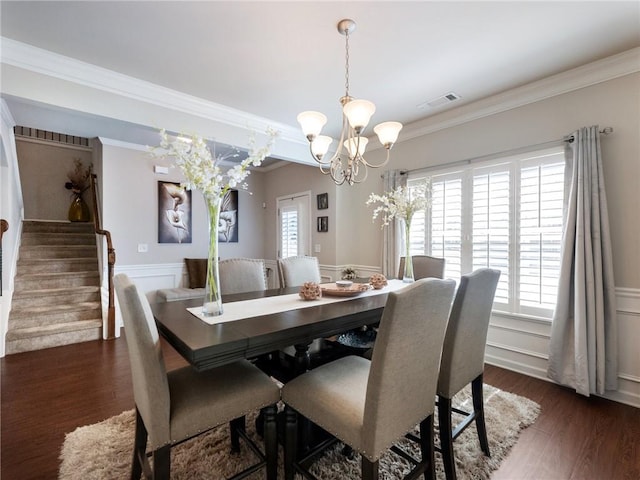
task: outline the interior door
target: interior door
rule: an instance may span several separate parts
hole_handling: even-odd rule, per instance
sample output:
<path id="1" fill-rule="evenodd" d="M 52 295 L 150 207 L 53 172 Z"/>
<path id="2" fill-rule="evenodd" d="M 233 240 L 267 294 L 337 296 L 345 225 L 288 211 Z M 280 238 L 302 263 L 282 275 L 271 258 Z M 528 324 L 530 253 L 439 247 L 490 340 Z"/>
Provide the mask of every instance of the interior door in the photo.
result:
<path id="1" fill-rule="evenodd" d="M 310 200 L 311 196 L 310 192 L 304 192 L 285 197 L 277 198 L 278 231 L 278 245 L 277 258 L 285 258 L 298 255 L 310 255 L 311 248 Z"/>

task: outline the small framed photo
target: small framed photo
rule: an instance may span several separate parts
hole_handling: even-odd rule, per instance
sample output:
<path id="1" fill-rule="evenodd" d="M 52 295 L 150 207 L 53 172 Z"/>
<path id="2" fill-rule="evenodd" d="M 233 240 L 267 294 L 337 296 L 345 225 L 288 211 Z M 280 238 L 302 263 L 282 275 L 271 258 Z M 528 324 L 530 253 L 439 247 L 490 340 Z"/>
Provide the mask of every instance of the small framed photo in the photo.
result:
<path id="1" fill-rule="evenodd" d="M 328 232 L 328 216 L 321 216 L 317 217 L 317 231 L 320 232 Z"/>
<path id="2" fill-rule="evenodd" d="M 327 209 L 328 207 L 328 193 L 317 194 L 317 209 L 321 210 L 323 209 Z"/>

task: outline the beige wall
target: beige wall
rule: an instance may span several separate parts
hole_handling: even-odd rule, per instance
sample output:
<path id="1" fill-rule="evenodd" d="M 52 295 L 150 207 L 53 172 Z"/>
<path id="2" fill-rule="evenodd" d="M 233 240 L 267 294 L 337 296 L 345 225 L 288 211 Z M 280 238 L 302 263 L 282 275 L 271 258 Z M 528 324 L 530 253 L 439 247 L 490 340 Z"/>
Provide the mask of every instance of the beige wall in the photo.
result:
<path id="1" fill-rule="evenodd" d="M 16 137 L 16 148 L 24 201 L 24 213 L 25 219 L 51 220 L 68 220 L 68 211 L 72 198 L 70 190 L 65 189 L 64 185 L 68 181 L 67 172 L 74 170 L 74 158 L 80 158 L 86 167 L 93 161 L 91 148 L 77 148 L 63 144 L 46 143 L 38 143 L 28 140 L 23 140 Z M 83 197 L 89 206 L 91 204 L 89 192 L 85 192 Z"/>
<path id="2" fill-rule="evenodd" d="M 264 189 L 267 200 L 266 221 L 264 234 L 265 244 L 264 258 L 276 259 L 277 250 L 277 223 L 276 198 L 291 194 L 306 191 L 311 191 L 311 235 L 312 255 L 317 256 L 321 264 L 334 265 L 338 263 L 337 258 L 336 237 L 340 229 L 337 223 L 344 207 L 337 196 L 336 187 L 329 177 L 321 174 L 318 168 L 299 164 L 292 164 L 273 170 L 265 174 L 265 182 Z M 329 216 L 329 232 L 317 232 L 316 223 L 317 216 Z M 316 195 L 321 193 L 328 193 L 329 209 L 317 210 Z M 320 245 L 320 252 L 316 254 L 313 250 L 315 245 Z"/>
<path id="3" fill-rule="evenodd" d="M 640 74 L 633 74 L 487 117 L 396 144 L 392 151 L 391 169 L 414 169 L 472 158 L 559 139 L 582 126 L 598 125 L 602 128 L 609 126 L 614 129 L 614 133 L 602 138 L 602 150 L 612 238 L 616 287 L 640 288 L 640 198 L 640 190 L 637 186 L 640 175 Z M 380 175 L 371 175 L 366 184 L 355 187 L 340 187 L 339 202 L 340 216 L 337 243 L 341 246 L 338 263 L 347 261 L 369 265 L 380 265 L 381 234 L 378 224 L 372 224 L 370 212 L 364 205 L 369 192 L 382 190 Z M 372 161 L 380 161 L 383 151 L 372 151 Z"/>
<path id="4" fill-rule="evenodd" d="M 178 169 L 170 168 L 168 175 L 154 174 L 154 165 L 170 166 L 171 160 L 152 158 L 147 151 L 104 145 L 102 154 L 104 187 L 103 204 L 103 223 L 105 228 L 111 230 L 118 266 L 172 263 L 181 263 L 185 257 L 206 257 L 208 249 L 208 226 L 204 200 L 198 191 L 192 191 L 192 244 L 159 244 L 157 234 L 157 181 L 181 182 L 182 178 Z M 264 194 L 262 174 L 254 172 L 247 177 L 248 191 L 239 191 L 239 243 L 220 243 L 220 258 L 241 257 L 262 258 L 264 254 L 263 232 L 266 216 L 263 208 Z M 138 244 L 147 244 L 148 252 L 138 253 Z"/>

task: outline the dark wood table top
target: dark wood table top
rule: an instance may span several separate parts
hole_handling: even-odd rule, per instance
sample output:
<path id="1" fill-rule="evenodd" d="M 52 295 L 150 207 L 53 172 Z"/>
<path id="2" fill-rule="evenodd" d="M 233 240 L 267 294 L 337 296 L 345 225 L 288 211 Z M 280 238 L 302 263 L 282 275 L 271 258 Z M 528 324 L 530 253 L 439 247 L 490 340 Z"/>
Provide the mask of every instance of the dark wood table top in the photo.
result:
<path id="1" fill-rule="evenodd" d="M 367 325 L 379 323 L 387 297 L 387 292 L 378 295 L 353 297 L 348 300 L 258 316 L 212 325 L 207 324 L 189 312 L 185 308 L 202 306 L 202 299 L 195 299 L 152 304 L 152 310 L 161 334 L 194 368 L 201 371 L 245 358 L 252 358 L 294 345 L 305 345 L 317 338 L 324 338 Z M 299 288 L 290 288 L 223 296 L 223 303 L 279 295 L 297 293 Z"/>

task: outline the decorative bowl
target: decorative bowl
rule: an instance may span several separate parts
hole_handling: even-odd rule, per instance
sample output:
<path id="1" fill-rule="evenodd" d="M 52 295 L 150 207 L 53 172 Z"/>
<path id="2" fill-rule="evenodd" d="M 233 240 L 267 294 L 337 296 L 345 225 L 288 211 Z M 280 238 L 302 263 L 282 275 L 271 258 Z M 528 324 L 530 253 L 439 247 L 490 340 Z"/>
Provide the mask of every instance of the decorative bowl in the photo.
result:
<path id="1" fill-rule="evenodd" d="M 349 287 L 354 283 L 350 280 L 339 280 L 335 282 L 337 287 L 342 288 L 347 288 Z"/>

